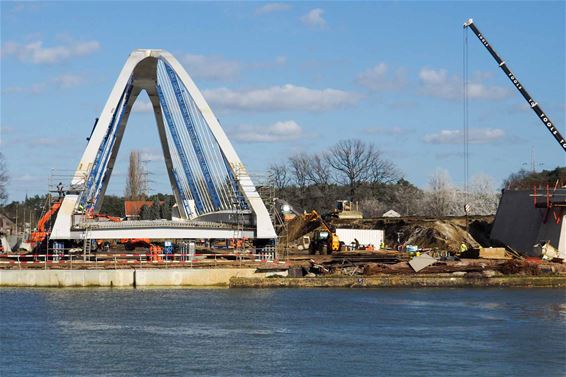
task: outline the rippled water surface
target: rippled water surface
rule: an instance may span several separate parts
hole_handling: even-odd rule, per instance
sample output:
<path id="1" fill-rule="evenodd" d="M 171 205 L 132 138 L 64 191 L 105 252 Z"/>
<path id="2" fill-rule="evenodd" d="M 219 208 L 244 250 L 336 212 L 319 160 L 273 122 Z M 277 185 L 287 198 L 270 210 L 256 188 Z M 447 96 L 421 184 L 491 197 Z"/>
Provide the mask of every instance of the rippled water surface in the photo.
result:
<path id="1" fill-rule="evenodd" d="M 382 289 L 375 290 L 309 289 L 298 290 L 208 289 L 0 289 L 0 376 L 63 375 L 83 376 L 112 375 L 121 376 L 190 375 L 367 376 L 566 376 L 566 297 L 564 289 Z"/>

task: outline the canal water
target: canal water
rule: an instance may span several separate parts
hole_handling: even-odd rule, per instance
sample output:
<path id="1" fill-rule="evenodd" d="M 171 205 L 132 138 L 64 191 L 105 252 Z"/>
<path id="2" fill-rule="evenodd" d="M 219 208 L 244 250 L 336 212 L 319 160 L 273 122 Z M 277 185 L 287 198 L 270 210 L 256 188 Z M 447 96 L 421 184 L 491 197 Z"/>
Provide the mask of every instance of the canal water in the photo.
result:
<path id="1" fill-rule="evenodd" d="M 566 294 L 560 289 L 234 289 L 0 289 L 0 376 L 196 376 L 562 376 L 566 375 Z"/>

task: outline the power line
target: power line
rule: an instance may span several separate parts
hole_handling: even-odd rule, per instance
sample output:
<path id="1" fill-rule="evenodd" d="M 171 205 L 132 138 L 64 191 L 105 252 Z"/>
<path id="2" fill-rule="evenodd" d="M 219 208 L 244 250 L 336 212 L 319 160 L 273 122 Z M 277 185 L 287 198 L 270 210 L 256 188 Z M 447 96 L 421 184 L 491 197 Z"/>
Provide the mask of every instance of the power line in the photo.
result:
<path id="1" fill-rule="evenodd" d="M 463 129 L 464 169 L 464 191 L 466 203 L 468 199 L 469 183 L 469 99 L 468 88 L 469 73 L 468 65 L 469 67 L 468 58 L 468 34 L 465 27 L 463 30 Z"/>

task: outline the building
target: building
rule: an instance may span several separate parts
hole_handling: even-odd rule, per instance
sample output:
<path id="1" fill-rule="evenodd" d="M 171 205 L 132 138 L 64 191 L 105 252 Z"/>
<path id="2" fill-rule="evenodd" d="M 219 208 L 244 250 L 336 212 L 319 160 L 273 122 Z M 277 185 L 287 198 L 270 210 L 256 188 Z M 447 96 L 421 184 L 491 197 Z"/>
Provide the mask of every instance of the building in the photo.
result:
<path id="1" fill-rule="evenodd" d="M 9 236 L 12 235 L 16 235 L 16 224 L 11 220 L 4 214 L 0 212 L 0 232 Z"/>

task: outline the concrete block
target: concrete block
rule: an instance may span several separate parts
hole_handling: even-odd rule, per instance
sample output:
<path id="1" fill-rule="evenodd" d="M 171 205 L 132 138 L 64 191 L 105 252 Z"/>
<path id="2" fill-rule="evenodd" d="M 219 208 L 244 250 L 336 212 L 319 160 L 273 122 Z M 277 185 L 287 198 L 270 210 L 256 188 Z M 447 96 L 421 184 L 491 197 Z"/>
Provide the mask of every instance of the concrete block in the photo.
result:
<path id="1" fill-rule="evenodd" d="M 229 282 L 232 277 L 265 277 L 266 273 L 256 273 L 256 269 L 252 268 L 243 268 L 239 269 L 225 268 L 204 269 L 197 268 L 193 269 L 137 269 L 135 275 L 135 286 L 228 286 Z"/>
<path id="2" fill-rule="evenodd" d="M 0 286 L 17 287 L 86 287 L 90 286 L 101 287 L 122 287 L 133 286 L 133 270 L 0 270 Z"/>
<path id="3" fill-rule="evenodd" d="M 500 248 L 491 247 L 487 248 L 480 248 L 479 251 L 479 257 L 485 259 L 512 259 L 512 257 L 508 255 L 508 254 L 505 249 L 506 248 Z"/>

